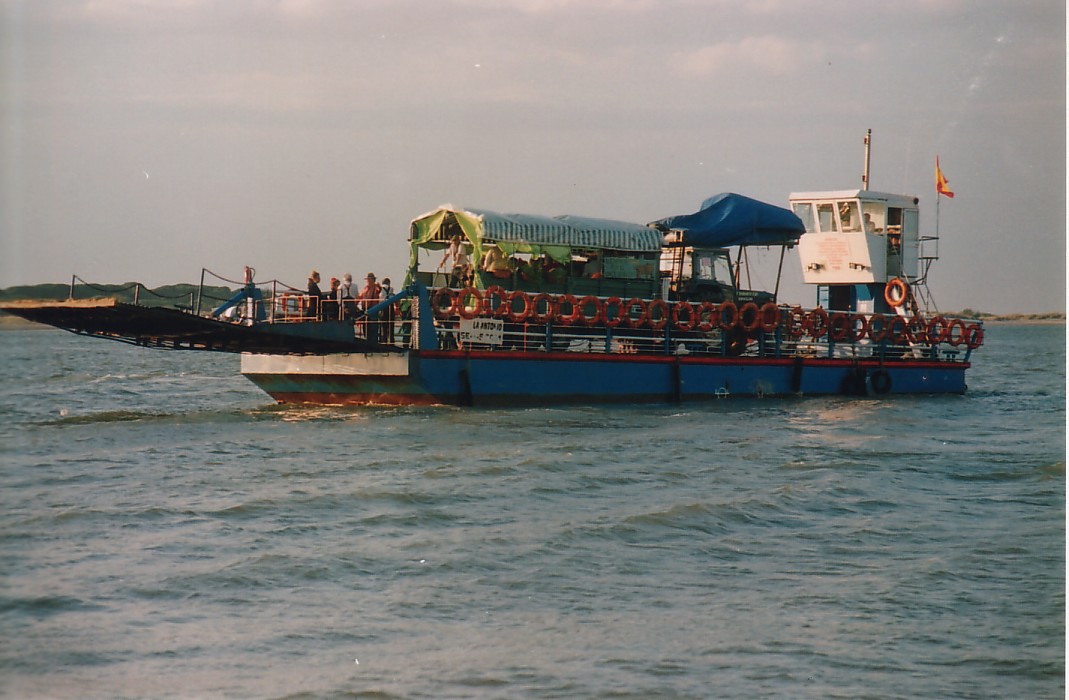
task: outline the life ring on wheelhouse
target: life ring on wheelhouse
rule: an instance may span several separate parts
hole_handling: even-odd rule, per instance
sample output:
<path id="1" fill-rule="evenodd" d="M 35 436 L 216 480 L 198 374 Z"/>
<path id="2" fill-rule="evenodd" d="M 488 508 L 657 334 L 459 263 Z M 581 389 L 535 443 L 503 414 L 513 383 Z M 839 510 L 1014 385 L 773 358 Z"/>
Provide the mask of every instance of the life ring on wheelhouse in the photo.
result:
<path id="1" fill-rule="evenodd" d="M 894 278 L 886 283 L 884 294 L 884 299 L 891 308 L 897 308 L 906 302 L 909 296 L 909 288 L 905 281 L 899 278 Z"/>

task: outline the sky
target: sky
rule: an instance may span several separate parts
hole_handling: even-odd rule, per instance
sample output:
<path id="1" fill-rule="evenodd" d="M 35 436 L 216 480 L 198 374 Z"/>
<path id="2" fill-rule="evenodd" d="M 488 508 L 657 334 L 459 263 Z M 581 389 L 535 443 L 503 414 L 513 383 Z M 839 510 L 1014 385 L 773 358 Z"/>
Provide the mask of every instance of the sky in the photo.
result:
<path id="1" fill-rule="evenodd" d="M 404 278 L 409 221 L 441 204 L 543 215 L 573 214 L 643 223 L 696 210 L 704 198 L 727 190 L 786 207 L 789 192 L 860 188 L 865 131 L 873 129 L 871 189 L 920 196 L 924 233 L 936 231 L 935 157 L 956 196 L 939 201 L 939 256 L 929 286 L 940 309 L 1001 313 L 1063 311 L 1066 305 L 1066 19 L 1063 1 L 1037 0 L 0 0 L 0 287 L 81 279 L 92 282 L 197 283 L 203 269 L 236 281 L 250 264 L 259 283 L 272 278 L 302 288 L 312 267 L 329 276 Z M 781 300 L 815 305 L 815 289 L 801 284 L 797 252 L 788 254 Z M 754 255 L 755 286 L 774 287 L 777 251 Z"/>

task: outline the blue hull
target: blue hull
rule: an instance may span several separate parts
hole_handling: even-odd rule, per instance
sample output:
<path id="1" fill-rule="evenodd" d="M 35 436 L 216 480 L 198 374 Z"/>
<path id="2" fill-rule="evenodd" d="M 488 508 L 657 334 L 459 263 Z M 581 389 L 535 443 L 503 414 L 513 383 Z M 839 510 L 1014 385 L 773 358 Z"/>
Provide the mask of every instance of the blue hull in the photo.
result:
<path id="1" fill-rule="evenodd" d="M 281 403 L 349 404 L 490 405 L 627 402 L 671 402 L 742 396 L 937 394 L 966 392 L 965 375 L 969 362 L 938 362 L 908 359 L 882 362 L 870 359 L 651 356 L 499 351 L 424 351 L 402 359 L 407 366 L 391 373 L 334 371 L 291 367 L 284 370 L 242 365 L 245 376 Z"/>

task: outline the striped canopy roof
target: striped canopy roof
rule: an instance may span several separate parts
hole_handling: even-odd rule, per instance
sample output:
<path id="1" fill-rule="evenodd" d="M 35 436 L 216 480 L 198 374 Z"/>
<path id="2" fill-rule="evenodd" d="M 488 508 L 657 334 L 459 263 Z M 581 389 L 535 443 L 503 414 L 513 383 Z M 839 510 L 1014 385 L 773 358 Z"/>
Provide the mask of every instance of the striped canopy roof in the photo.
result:
<path id="1" fill-rule="evenodd" d="M 462 209 L 444 206 L 413 221 L 414 227 L 436 220 L 444 224 L 450 215 L 475 224 L 480 242 L 528 243 L 533 245 L 643 252 L 660 251 L 662 244 L 662 232 L 641 224 L 567 215 L 552 217 L 522 214 L 507 214 L 478 209 Z M 431 234 L 431 238 L 440 240 L 440 236 Z"/>

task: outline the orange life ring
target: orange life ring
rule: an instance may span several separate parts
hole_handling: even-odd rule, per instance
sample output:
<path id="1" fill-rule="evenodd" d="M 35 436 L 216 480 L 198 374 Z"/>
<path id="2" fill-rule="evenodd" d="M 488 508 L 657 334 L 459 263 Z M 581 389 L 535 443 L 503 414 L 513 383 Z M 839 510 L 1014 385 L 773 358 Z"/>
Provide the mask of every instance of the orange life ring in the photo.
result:
<path id="1" fill-rule="evenodd" d="M 531 315 L 532 309 L 532 304 L 531 300 L 523 290 L 514 290 L 508 294 L 507 300 L 504 306 L 510 321 L 514 323 L 522 323 Z M 515 305 L 517 300 L 523 301 L 523 305 L 521 309 L 517 310 Z"/>
<path id="2" fill-rule="evenodd" d="M 848 315 L 843 313 L 835 312 L 830 315 L 828 326 L 829 337 L 835 342 L 841 342 L 847 339 L 850 334 L 850 319 Z"/>
<path id="3" fill-rule="evenodd" d="M 805 331 L 805 321 L 806 317 L 805 313 L 800 306 L 796 306 L 788 310 L 787 315 L 785 329 L 787 336 L 794 339 L 801 337 Z"/>
<path id="4" fill-rule="evenodd" d="M 614 296 L 606 299 L 602 306 L 603 322 L 606 327 L 613 328 L 619 325 L 624 319 L 624 309 L 623 302 L 620 297 Z M 609 310 L 615 306 L 615 313 L 611 314 Z"/>
<path id="5" fill-rule="evenodd" d="M 738 308 L 733 301 L 725 301 L 720 304 L 718 325 L 721 330 L 727 331 L 732 329 L 737 325 L 739 318 Z"/>
<path id="6" fill-rule="evenodd" d="M 509 309 L 507 303 L 507 295 L 504 289 L 497 285 L 491 285 L 485 290 L 483 298 L 483 305 L 482 314 L 494 317 L 502 317 L 509 313 Z M 496 308 L 494 304 L 495 297 L 497 301 Z"/>
<path id="7" fill-rule="evenodd" d="M 591 326 L 598 325 L 603 319 L 603 310 L 602 305 L 599 299 L 592 295 L 587 295 L 580 300 L 577 306 L 579 319 L 584 325 Z M 593 305 L 594 311 L 593 315 L 587 315 L 585 311 L 589 305 Z"/>
<path id="8" fill-rule="evenodd" d="M 738 317 L 738 324 L 744 331 L 749 332 L 755 331 L 760 327 L 761 321 L 761 317 L 760 308 L 753 302 L 746 302 L 743 306 L 739 308 Z"/>
<path id="9" fill-rule="evenodd" d="M 849 337 L 852 342 L 858 342 L 864 339 L 867 333 L 869 333 L 870 329 L 867 317 L 862 314 L 854 314 L 850 316 Z"/>
<path id="10" fill-rule="evenodd" d="M 436 290 L 432 298 L 432 307 L 434 311 L 434 315 L 439 318 L 446 318 L 456 314 L 456 295 L 450 288 L 443 287 Z M 448 301 L 448 305 L 444 305 L 442 301 Z"/>
<path id="11" fill-rule="evenodd" d="M 983 344 L 984 338 L 984 328 L 980 325 L 975 323 L 967 326 L 966 331 L 966 346 L 971 350 L 979 348 Z"/>
<path id="12" fill-rule="evenodd" d="M 759 326 L 763 332 L 768 333 L 774 332 L 780 321 L 780 311 L 776 304 L 772 302 L 768 302 L 759 309 Z"/>
<path id="13" fill-rule="evenodd" d="M 626 304 L 623 309 L 623 318 L 626 325 L 631 328 L 638 328 L 645 324 L 648 318 L 648 309 L 646 304 L 642 299 L 636 298 L 632 298 Z M 637 306 L 640 310 L 639 316 L 635 317 L 631 314 Z"/>
<path id="14" fill-rule="evenodd" d="M 942 316 L 935 316 L 928 321 L 926 328 L 928 342 L 932 344 L 938 344 L 946 341 L 950 328 L 946 319 Z"/>
<path id="15" fill-rule="evenodd" d="M 657 331 L 662 330 L 669 320 L 670 313 L 667 303 L 661 299 L 653 299 L 647 306 L 647 323 L 652 330 Z M 659 317 L 655 319 L 654 314 L 655 309 L 659 309 Z"/>
<path id="16" fill-rule="evenodd" d="M 870 340 L 874 343 L 882 343 L 887 337 L 889 329 L 889 325 L 886 317 L 881 314 L 872 314 L 868 321 L 868 333 Z"/>
<path id="17" fill-rule="evenodd" d="M 533 320 L 539 324 L 546 324 L 550 323 L 554 320 L 557 310 L 557 306 L 554 300 L 549 294 L 544 293 L 540 293 L 531 298 L 531 310 L 529 315 Z M 543 302 L 545 305 L 545 311 L 539 311 L 539 309 Z"/>
<path id="18" fill-rule="evenodd" d="M 712 302 L 706 301 L 700 304 L 696 313 L 696 326 L 697 330 L 703 333 L 710 333 L 712 329 L 718 325 L 719 315 L 719 306 Z"/>
<path id="19" fill-rule="evenodd" d="M 912 317 L 906 322 L 905 335 L 905 341 L 913 343 L 923 343 L 927 341 L 927 325 L 923 317 L 918 315 Z"/>
<path id="20" fill-rule="evenodd" d="M 684 332 L 693 330 L 697 322 L 697 312 L 694 306 L 686 302 L 677 302 L 672 308 L 672 320 L 675 327 L 679 330 Z M 680 312 L 685 312 L 685 319 L 680 317 L 684 315 Z"/>
<path id="21" fill-rule="evenodd" d="M 555 306 L 556 306 L 555 318 L 564 325 L 572 325 L 579 320 L 581 311 L 580 305 L 577 298 L 572 294 L 566 294 L 557 298 Z M 567 314 L 562 313 L 562 309 L 566 304 L 570 306 L 571 311 Z"/>
<path id="22" fill-rule="evenodd" d="M 805 321 L 805 330 L 815 340 L 822 338 L 827 334 L 829 327 L 829 317 L 828 312 L 824 309 L 819 307 L 811 310 L 806 316 Z"/>
<path id="23" fill-rule="evenodd" d="M 891 308 L 897 308 L 903 304 L 907 299 L 909 295 L 909 289 L 905 281 L 899 278 L 894 278 L 886 283 L 884 294 L 884 299 Z"/>
<path id="24" fill-rule="evenodd" d="M 905 340 L 908 330 L 908 324 L 905 318 L 898 315 L 894 315 L 889 319 L 887 331 L 887 336 L 890 340 L 892 344 L 899 345 Z"/>
<path id="25" fill-rule="evenodd" d="M 967 327 L 964 321 L 960 319 L 955 319 L 949 323 L 947 334 L 947 341 L 952 347 L 957 347 L 966 342 L 968 332 Z M 955 329 L 959 329 L 956 334 Z"/>
<path id="26" fill-rule="evenodd" d="M 482 292 L 474 287 L 469 286 L 459 292 L 455 298 L 455 303 L 456 311 L 461 318 L 467 319 L 471 319 L 478 315 L 482 308 L 483 296 Z M 469 297 L 474 298 L 475 302 L 471 307 L 468 306 L 467 301 Z"/>

